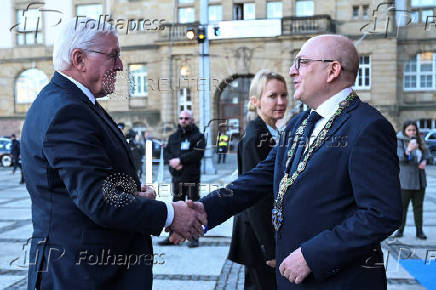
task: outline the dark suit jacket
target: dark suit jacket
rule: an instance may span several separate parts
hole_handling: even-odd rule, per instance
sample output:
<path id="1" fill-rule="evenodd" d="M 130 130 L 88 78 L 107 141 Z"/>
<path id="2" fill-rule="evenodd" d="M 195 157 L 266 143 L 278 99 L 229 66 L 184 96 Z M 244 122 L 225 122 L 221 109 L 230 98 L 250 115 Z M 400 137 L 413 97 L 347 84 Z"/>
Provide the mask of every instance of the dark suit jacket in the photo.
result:
<path id="1" fill-rule="evenodd" d="M 389 122 L 374 108 L 356 98 L 334 122 L 326 140 L 312 156 L 305 170 L 287 191 L 284 200 L 284 223 L 276 235 L 276 258 L 278 266 L 292 252 L 300 246 L 312 273 L 299 285 L 292 284 L 280 274 L 277 267 L 276 275 L 279 289 L 386 289 L 386 276 L 383 264 L 383 256 L 379 243 L 390 235 L 401 223 L 402 212 L 399 180 L 398 176 L 399 172 L 395 133 Z M 277 195 L 279 182 L 283 176 L 289 147 L 287 141 L 309 112 L 305 112 L 298 115 L 290 121 L 278 145 L 271 151 L 266 160 L 260 163 L 252 170 L 227 186 L 214 192 L 203 199 L 210 229 L 243 209 L 252 205 L 272 190 Z"/>
<path id="2" fill-rule="evenodd" d="M 34 290 L 38 279 L 41 289 L 152 289 L 152 246 L 150 234 L 159 235 L 165 223 L 167 212 L 165 204 L 162 202 L 136 197 L 127 204 L 118 207 L 104 199 L 102 189 L 105 179 L 116 173 L 126 174 L 134 180 L 137 191 L 140 188 L 132 158 L 129 153 L 124 137 L 106 112 L 96 110 L 96 106 L 69 80 L 55 72 L 51 81 L 39 94 L 27 114 L 22 134 L 22 155 L 26 185 L 32 200 L 32 218 L 34 230 L 31 242 L 28 290 Z"/>
<path id="3" fill-rule="evenodd" d="M 273 203 L 273 196 L 272 191 L 266 194 L 263 199 L 234 217 L 232 237 L 229 253 L 229 259 L 240 264 L 250 265 L 263 264 L 268 260 L 274 259 L 275 252 L 274 229 L 271 222 L 271 214 Z M 264 121 L 259 116 L 256 119 L 248 123 L 245 133 L 238 145 L 238 174 L 241 175 L 249 171 L 266 158 L 271 150 L 275 143 Z"/>

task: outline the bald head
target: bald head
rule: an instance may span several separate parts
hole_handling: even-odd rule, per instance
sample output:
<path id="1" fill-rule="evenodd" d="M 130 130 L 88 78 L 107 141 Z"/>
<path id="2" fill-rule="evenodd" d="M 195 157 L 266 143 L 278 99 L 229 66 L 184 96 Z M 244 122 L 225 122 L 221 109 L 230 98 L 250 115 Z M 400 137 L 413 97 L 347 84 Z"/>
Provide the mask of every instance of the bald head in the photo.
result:
<path id="1" fill-rule="evenodd" d="M 342 71 L 341 75 L 344 80 L 353 84 L 358 72 L 359 66 L 359 58 L 358 53 L 352 41 L 348 38 L 344 36 L 340 35 L 321 35 L 312 38 L 307 41 L 304 45 L 314 51 L 320 58 L 337 60 L 341 65 Z"/>
<path id="2" fill-rule="evenodd" d="M 299 100 L 314 110 L 325 101 L 342 90 L 353 86 L 358 72 L 359 64 L 358 54 L 351 40 L 344 36 L 338 35 L 323 35 L 314 37 L 305 42 L 300 51 L 297 55 L 294 63 L 290 68 L 289 74 L 293 79 L 295 91 L 294 92 L 294 99 Z"/>
<path id="3" fill-rule="evenodd" d="M 191 126 L 194 121 L 193 117 L 192 112 L 188 110 L 185 110 L 180 112 L 179 121 L 179 123 L 182 129 L 186 129 L 187 127 Z"/>
<path id="4" fill-rule="evenodd" d="M 183 116 L 192 118 L 192 116 L 193 116 L 191 111 L 187 110 L 183 110 L 183 112 L 182 110 L 180 116 Z"/>

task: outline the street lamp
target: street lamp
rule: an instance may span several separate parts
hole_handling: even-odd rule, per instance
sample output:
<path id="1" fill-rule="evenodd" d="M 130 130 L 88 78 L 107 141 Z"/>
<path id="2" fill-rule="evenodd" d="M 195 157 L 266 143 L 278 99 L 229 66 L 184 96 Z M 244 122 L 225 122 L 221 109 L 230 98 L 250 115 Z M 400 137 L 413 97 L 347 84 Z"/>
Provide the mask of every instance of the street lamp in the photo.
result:
<path id="1" fill-rule="evenodd" d="M 212 159 L 213 155 L 212 139 L 211 135 L 212 131 L 210 125 L 211 116 L 210 107 L 210 81 L 209 44 L 209 40 L 207 36 L 207 29 L 209 20 L 208 17 L 208 0 L 200 0 L 200 17 L 199 36 L 202 32 L 203 37 L 198 37 L 199 47 L 199 80 L 204 80 L 203 85 L 199 92 L 200 102 L 200 127 L 205 129 L 206 139 L 207 144 L 204 156 L 203 167 L 203 171 L 207 174 L 215 174 L 216 172 Z"/>
<path id="2" fill-rule="evenodd" d="M 191 40 L 194 39 L 195 35 L 195 32 L 193 28 L 188 28 L 186 32 L 186 37 Z"/>

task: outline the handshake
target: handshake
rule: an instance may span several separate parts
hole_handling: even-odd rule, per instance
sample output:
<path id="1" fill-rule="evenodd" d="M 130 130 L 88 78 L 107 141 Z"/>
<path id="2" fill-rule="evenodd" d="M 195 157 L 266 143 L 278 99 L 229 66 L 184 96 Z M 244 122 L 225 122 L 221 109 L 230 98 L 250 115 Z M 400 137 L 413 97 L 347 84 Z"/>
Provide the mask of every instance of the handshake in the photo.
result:
<path id="1" fill-rule="evenodd" d="M 193 202 L 191 199 L 186 202 L 180 201 L 171 203 L 174 209 L 174 216 L 173 221 L 170 226 L 165 229 L 167 232 L 172 231 L 169 239 L 171 243 L 177 244 L 186 240 L 198 239 L 198 237 L 203 235 L 204 231 L 202 225 L 207 225 L 207 215 L 204 209 L 203 203 L 199 202 Z M 155 191 L 150 187 L 143 185 L 141 187 L 141 191 L 136 193 L 136 195 L 146 198 L 155 199 L 156 195 Z"/>
<path id="2" fill-rule="evenodd" d="M 199 236 L 203 236 L 204 232 L 203 225 L 207 225 L 207 215 L 204 209 L 203 203 L 199 202 L 193 202 L 191 199 L 186 202 L 180 201 L 172 203 L 174 210 L 174 217 L 173 221 L 171 225 L 164 230 L 172 232 L 169 238 L 169 241 L 175 244 L 185 241 L 187 239 L 189 240 L 198 239 Z"/>

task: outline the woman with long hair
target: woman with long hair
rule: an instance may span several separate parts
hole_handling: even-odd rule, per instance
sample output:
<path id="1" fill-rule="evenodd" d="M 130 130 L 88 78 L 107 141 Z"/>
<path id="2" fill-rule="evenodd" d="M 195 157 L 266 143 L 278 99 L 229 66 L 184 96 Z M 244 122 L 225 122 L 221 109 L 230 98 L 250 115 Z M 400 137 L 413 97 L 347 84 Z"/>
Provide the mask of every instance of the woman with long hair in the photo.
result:
<path id="1" fill-rule="evenodd" d="M 412 201 L 416 231 L 416 238 L 426 240 L 427 238 L 423 231 L 423 203 L 425 191 L 427 185 L 425 169 L 427 164 L 432 157 L 420 135 L 419 130 L 415 122 L 411 121 L 406 121 L 403 126 L 403 130 L 397 134 L 397 152 L 400 164 L 400 179 L 403 207 L 403 217 L 401 226 L 393 237 L 402 237 L 403 235 L 407 216 L 407 212 L 410 201 Z"/>

